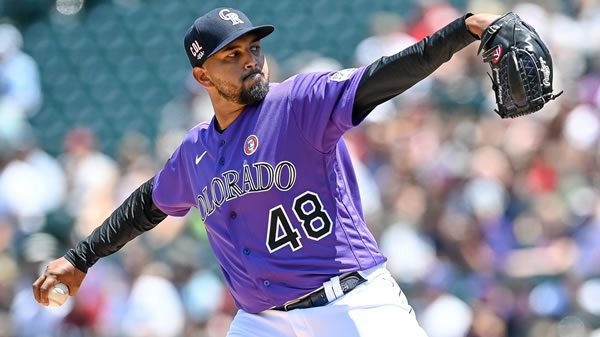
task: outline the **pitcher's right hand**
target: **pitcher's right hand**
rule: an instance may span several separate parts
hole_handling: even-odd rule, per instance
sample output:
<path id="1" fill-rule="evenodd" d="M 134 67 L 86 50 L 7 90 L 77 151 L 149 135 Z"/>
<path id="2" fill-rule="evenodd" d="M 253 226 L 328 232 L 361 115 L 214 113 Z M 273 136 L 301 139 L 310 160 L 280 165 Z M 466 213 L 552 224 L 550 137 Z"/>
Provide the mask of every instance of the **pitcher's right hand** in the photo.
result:
<path id="1" fill-rule="evenodd" d="M 79 289 L 86 275 L 86 274 L 71 264 L 64 256 L 49 263 L 43 273 L 32 285 L 34 297 L 41 305 L 48 306 L 48 293 L 56 284 L 61 283 L 65 284 L 69 289 L 69 296 L 75 296 Z"/>

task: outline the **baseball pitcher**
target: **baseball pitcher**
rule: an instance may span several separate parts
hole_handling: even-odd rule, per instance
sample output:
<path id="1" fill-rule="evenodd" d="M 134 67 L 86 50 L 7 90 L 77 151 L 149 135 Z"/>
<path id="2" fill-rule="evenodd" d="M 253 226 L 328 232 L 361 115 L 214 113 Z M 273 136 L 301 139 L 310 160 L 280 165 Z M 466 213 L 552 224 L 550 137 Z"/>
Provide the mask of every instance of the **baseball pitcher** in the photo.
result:
<path id="1" fill-rule="evenodd" d="M 361 68 L 296 75 L 280 83 L 268 83 L 268 71 L 260 41 L 275 30 L 271 25 L 254 26 L 243 12 L 230 8 L 217 8 L 196 19 L 185 35 L 184 46 L 196 81 L 208 91 L 214 110 L 214 118 L 191 129 L 165 165 L 154 177 L 143 184 L 95 231 L 60 258 L 51 263 L 32 286 L 36 300 L 43 305 L 48 305 L 48 291 L 57 283 L 66 283 L 72 296 L 76 294 L 88 270 L 100 258 L 115 252 L 132 239 L 156 226 L 167 216 L 183 216 L 195 207 L 205 223 L 210 243 L 239 311 L 231 325 L 228 336 L 288 337 L 295 336 L 404 336 L 425 336 L 405 295 L 385 267 L 386 260 L 364 220 L 355 176 L 347 148 L 341 136 L 349 129 L 357 125 L 379 104 L 401 93 L 429 75 L 458 51 L 478 39 L 498 16 L 489 14 L 466 14 L 409 48 Z"/>

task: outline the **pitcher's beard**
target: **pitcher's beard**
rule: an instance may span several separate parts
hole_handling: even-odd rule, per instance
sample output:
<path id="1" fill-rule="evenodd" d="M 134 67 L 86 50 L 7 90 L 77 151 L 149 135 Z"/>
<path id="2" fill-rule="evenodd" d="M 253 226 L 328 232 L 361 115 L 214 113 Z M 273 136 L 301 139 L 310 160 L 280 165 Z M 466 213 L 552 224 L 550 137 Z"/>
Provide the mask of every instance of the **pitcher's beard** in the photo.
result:
<path id="1" fill-rule="evenodd" d="M 259 102 L 263 100 L 266 96 L 269 90 L 268 82 L 265 77 L 259 74 L 250 76 L 252 77 L 246 81 L 254 81 L 246 91 L 245 85 L 240 94 L 240 102 L 247 105 L 254 104 Z"/>
<path id="2" fill-rule="evenodd" d="M 267 79 L 261 74 L 256 73 L 249 76 L 243 80 L 243 84 L 241 90 L 235 91 L 229 83 L 218 83 L 216 86 L 218 93 L 225 99 L 239 104 L 246 105 L 256 104 L 264 99 L 268 93 L 269 87 Z"/>

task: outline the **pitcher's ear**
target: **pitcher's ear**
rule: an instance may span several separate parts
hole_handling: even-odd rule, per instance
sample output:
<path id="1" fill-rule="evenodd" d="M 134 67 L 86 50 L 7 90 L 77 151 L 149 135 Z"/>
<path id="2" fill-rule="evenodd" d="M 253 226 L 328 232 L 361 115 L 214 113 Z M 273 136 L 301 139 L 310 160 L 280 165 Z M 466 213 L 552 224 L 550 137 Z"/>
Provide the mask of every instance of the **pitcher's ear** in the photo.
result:
<path id="1" fill-rule="evenodd" d="M 206 70 L 205 68 L 201 67 L 194 67 L 192 72 L 194 77 L 198 83 L 207 88 L 213 86 L 212 82 L 210 80 L 207 75 Z"/>

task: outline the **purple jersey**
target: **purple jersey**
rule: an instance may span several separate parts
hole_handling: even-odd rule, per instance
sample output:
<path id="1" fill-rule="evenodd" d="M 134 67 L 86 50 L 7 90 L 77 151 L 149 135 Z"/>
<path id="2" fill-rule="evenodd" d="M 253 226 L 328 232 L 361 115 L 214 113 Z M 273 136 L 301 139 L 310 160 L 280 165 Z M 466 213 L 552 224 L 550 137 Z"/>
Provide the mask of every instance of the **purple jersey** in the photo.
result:
<path id="1" fill-rule="evenodd" d="M 201 123 L 191 130 L 155 179 L 153 201 L 162 211 L 172 216 L 184 216 L 192 206 L 197 208 L 206 226 L 208 237 L 238 307 L 252 313 L 262 311 L 299 297 L 318 288 L 331 277 L 342 273 L 370 268 L 385 261 L 364 221 L 356 179 L 342 134 L 352 126 L 352 111 L 355 91 L 365 69 L 361 68 L 328 73 L 314 73 L 297 75 L 280 84 L 271 84 L 269 93 L 260 104 L 246 107 L 237 119 L 221 134 L 216 130 L 214 117 L 210 123 Z"/>

